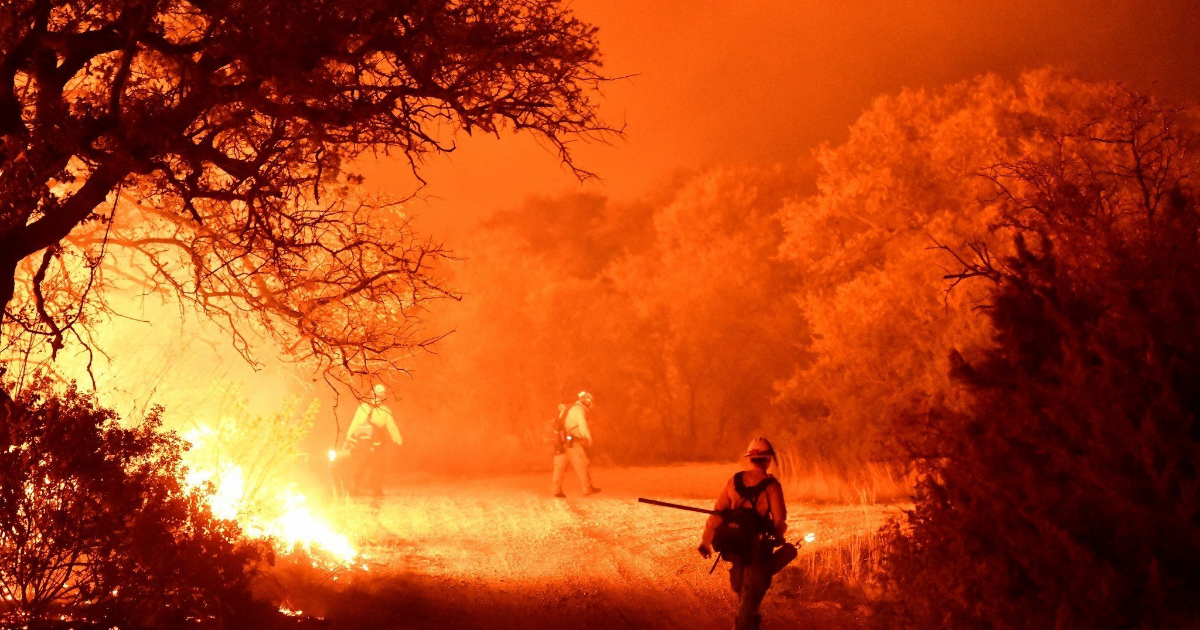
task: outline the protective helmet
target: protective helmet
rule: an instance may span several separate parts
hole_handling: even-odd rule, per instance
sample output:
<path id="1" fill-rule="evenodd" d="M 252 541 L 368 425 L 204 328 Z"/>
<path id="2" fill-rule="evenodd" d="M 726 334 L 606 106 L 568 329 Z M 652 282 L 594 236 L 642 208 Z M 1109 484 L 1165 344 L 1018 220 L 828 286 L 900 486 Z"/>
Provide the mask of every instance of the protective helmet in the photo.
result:
<path id="1" fill-rule="evenodd" d="M 379 384 L 374 385 L 373 390 L 374 399 L 377 401 L 384 399 L 386 395 L 386 387 L 381 383 L 377 383 Z"/>
<path id="2" fill-rule="evenodd" d="M 775 453 L 771 444 L 765 437 L 756 437 L 749 444 L 744 457 L 754 459 L 761 458 L 774 457 Z"/>
<path id="3" fill-rule="evenodd" d="M 584 406 L 589 408 L 593 405 L 594 399 L 593 395 L 585 391 L 581 391 L 578 395 L 578 401 L 584 405 Z"/>

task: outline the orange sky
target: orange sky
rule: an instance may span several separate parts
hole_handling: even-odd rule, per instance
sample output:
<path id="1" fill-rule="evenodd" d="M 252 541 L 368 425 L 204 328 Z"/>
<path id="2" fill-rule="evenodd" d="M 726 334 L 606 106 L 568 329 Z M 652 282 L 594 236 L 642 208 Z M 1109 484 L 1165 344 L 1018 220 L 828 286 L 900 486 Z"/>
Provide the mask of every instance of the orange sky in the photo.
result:
<path id="1" fill-rule="evenodd" d="M 874 96 L 906 86 L 937 86 L 991 70 L 1010 77 L 1025 68 L 1061 63 L 1093 79 L 1115 78 L 1175 98 L 1195 98 L 1200 91 L 1200 3 L 1192 1 L 1120 2 L 1109 0 L 1016 0 L 1011 2 L 840 0 L 705 0 L 577 0 L 571 4 L 579 16 L 598 25 L 609 74 L 638 76 L 608 85 L 602 109 L 610 123 L 626 123 L 626 136 L 610 146 L 581 146 L 577 153 L 581 165 L 604 178 L 583 186 L 618 199 L 637 197 L 678 170 L 717 164 L 749 164 L 802 158 L 823 140 L 837 141 Z M 532 137 L 465 137 L 454 155 L 435 159 L 425 167 L 427 202 L 415 206 L 424 229 L 453 242 L 494 211 L 513 208 L 530 195 L 551 195 L 581 187 Z M 412 190 L 403 162 L 385 160 L 364 166 L 369 184 L 402 193 Z"/>

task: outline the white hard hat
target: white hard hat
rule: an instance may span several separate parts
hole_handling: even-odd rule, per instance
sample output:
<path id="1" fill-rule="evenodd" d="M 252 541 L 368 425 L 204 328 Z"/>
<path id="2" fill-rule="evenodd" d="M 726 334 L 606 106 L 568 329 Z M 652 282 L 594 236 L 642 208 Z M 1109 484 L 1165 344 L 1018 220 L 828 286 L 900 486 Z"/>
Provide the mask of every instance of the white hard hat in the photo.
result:
<path id="1" fill-rule="evenodd" d="M 386 388 L 381 382 L 373 386 L 373 392 L 376 397 L 381 398 L 386 395 Z"/>
<path id="2" fill-rule="evenodd" d="M 753 459 L 762 458 L 774 457 L 775 453 L 771 444 L 765 437 L 756 437 L 749 444 L 744 457 Z"/>
<path id="3" fill-rule="evenodd" d="M 581 391 L 578 395 L 578 400 L 586 406 L 589 407 L 593 405 L 594 399 L 593 395 L 586 391 Z"/>

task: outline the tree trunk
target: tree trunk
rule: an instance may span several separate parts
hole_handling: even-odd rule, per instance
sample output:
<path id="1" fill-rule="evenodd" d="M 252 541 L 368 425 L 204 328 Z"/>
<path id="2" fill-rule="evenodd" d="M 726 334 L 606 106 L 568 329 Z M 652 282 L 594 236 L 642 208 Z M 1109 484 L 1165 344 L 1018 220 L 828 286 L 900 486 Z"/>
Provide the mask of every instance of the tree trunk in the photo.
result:
<path id="1" fill-rule="evenodd" d="M 10 256 L 6 256 L 0 253 L 0 341 L 3 341 L 3 327 L 5 323 L 6 310 L 15 293 L 16 271 L 19 260 L 10 260 Z"/>
<path id="2" fill-rule="evenodd" d="M 15 287 L 16 262 L 10 262 L 6 259 L 0 262 L 0 347 L 3 347 L 5 316 L 7 307 L 14 295 Z M 6 405 L 13 401 L 5 386 L 6 379 L 5 374 L 7 367 L 4 363 L 0 363 L 0 405 Z"/>

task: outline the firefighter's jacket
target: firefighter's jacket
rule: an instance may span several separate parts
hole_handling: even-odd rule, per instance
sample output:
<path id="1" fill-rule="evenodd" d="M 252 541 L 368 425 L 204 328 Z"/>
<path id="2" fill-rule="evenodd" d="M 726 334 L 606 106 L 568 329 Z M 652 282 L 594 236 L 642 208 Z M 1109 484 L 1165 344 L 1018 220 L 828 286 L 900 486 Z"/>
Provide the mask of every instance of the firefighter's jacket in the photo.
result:
<path id="1" fill-rule="evenodd" d="M 765 517 L 769 515 L 778 537 L 782 538 L 787 529 L 787 512 L 781 485 L 773 482 L 758 497 L 753 507 L 761 515 Z M 737 492 L 734 478 L 730 478 L 715 503 L 713 510 L 719 513 L 725 510 L 740 507 L 749 507 L 749 503 Z M 703 544 L 711 544 L 717 528 L 722 521 L 720 514 L 711 514 L 708 519 L 702 540 Z M 771 476 L 752 469 L 742 474 L 745 485 L 752 486 Z"/>
<path id="2" fill-rule="evenodd" d="M 403 443 L 392 412 L 386 405 L 363 402 L 358 407 L 346 434 L 348 440 L 356 439 L 356 432 L 366 424 L 370 424 L 374 434 L 378 435 L 381 430 L 385 430 L 397 446 Z M 382 441 L 376 437 L 374 441 L 378 442 Z"/>
<path id="3" fill-rule="evenodd" d="M 590 447 L 592 443 L 592 435 L 590 432 L 587 420 L 587 408 L 581 403 L 576 403 L 570 409 L 564 422 L 564 429 L 567 435 L 583 441 Z"/>

